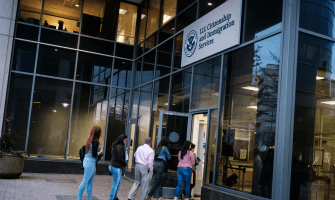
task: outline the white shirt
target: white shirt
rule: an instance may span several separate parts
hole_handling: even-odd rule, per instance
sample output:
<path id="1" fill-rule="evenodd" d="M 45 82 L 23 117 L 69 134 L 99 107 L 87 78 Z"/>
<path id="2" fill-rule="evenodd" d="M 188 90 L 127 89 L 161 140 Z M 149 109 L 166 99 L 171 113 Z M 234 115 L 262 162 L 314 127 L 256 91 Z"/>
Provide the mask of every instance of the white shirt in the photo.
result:
<path id="1" fill-rule="evenodd" d="M 147 144 L 141 145 L 143 146 L 138 147 L 134 155 L 136 163 L 143 164 L 143 165 L 147 165 L 149 167 L 150 171 L 154 171 L 153 170 L 154 152 L 152 148 Z"/>

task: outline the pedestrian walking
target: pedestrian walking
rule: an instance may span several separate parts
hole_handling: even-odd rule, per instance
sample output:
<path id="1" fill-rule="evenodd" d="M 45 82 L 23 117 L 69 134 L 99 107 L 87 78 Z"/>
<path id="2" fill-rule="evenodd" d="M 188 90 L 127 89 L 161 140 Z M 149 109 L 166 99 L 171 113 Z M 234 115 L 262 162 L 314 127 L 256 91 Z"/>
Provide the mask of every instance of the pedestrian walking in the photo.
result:
<path id="1" fill-rule="evenodd" d="M 192 144 L 191 142 L 190 149 L 193 153 L 194 154 L 195 164 L 192 168 L 191 182 L 190 187 L 190 193 L 195 186 L 196 182 L 196 166 L 199 164 L 200 160 L 196 155 L 195 150 L 196 145 L 193 143 Z M 186 191 L 184 187 L 183 194 L 185 197 L 186 195 Z M 183 197 L 180 199 L 184 199 Z"/>
<path id="2" fill-rule="evenodd" d="M 150 180 L 151 180 L 153 168 L 154 152 L 150 146 L 151 146 L 152 141 L 150 137 L 146 137 L 144 142 L 145 144 L 137 148 L 137 150 L 134 155 L 136 164 L 135 169 L 135 181 L 132 187 L 128 196 L 128 199 L 133 200 L 135 197 L 140 186 L 141 186 L 141 196 L 140 200 L 145 200 L 148 191 L 149 185 Z"/>
<path id="3" fill-rule="evenodd" d="M 155 158 L 153 166 L 153 182 L 150 190 L 148 194 L 147 200 L 151 200 L 151 198 L 156 190 L 158 190 L 158 192 L 159 200 L 163 200 L 162 193 L 163 174 L 166 168 L 166 161 L 171 159 L 171 156 L 168 150 L 169 140 L 165 138 L 163 138 L 158 145 L 155 150 Z"/>
<path id="4" fill-rule="evenodd" d="M 181 150 L 178 154 L 178 159 L 179 161 L 177 171 L 178 184 L 175 191 L 174 200 L 178 200 L 180 193 L 181 188 L 185 181 L 185 189 L 186 191 L 185 200 L 189 200 L 190 196 L 190 185 L 192 173 L 192 169 L 195 164 L 195 161 L 194 154 L 191 150 L 190 152 L 191 142 L 186 140 L 183 144 Z"/>
<path id="5" fill-rule="evenodd" d="M 113 184 L 111 189 L 110 200 L 118 200 L 117 194 L 122 183 L 122 177 L 124 166 L 125 168 L 127 164 L 125 158 L 125 147 L 124 147 L 127 141 L 127 136 L 123 134 L 120 134 L 115 142 L 112 144 L 111 151 L 111 161 L 109 167 L 109 171 L 112 173 L 113 177 Z"/>
<path id="6" fill-rule="evenodd" d="M 83 163 L 84 170 L 84 174 L 83 179 L 78 189 L 78 200 L 81 200 L 85 187 L 86 187 L 87 196 L 89 200 L 93 199 L 92 198 L 92 186 L 94 179 L 96 171 L 96 165 L 98 156 L 102 155 L 103 151 L 100 146 L 99 139 L 101 135 L 101 127 L 97 126 L 94 126 L 91 130 L 90 135 L 87 141 L 85 149 L 85 155 Z"/>

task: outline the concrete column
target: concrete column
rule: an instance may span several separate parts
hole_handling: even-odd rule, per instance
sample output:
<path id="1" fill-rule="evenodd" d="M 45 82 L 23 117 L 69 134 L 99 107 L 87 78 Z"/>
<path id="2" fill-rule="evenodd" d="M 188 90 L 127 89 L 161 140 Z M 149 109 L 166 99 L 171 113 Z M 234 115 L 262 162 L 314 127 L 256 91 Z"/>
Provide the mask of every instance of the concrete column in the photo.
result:
<path id="1" fill-rule="evenodd" d="M 2 130 L 3 117 L 5 108 L 7 88 L 8 79 L 11 60 L 13 41 L 14 32 L 18 0 L 0 0 L 0 130 Z M 0 131 L 0 137 L 2 132 Z"/>

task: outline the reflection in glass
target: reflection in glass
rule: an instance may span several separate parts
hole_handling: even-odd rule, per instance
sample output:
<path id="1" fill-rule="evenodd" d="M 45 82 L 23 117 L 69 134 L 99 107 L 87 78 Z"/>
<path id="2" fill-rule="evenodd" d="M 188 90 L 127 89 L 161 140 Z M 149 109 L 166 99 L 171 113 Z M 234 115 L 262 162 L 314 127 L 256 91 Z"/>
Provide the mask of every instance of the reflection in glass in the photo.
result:
<path id="1" fill-rule="evenodd" d="M 119 16 L 118 23 L 117 36 L 116 41 L 119 42 L 129 44 L 134 44 L 136 27 L 137 11 L 137 6 L 129 4 L 122 2 L 120 2 Z"/>
<path id="2" fill-rule="evenodd" d="M 181 67 L 181 55 L 183 47 L 183 33 L 179 34 L 179 35 L 175 37 L 175 41 L 174 58 L 174 70 L 180 69 Z"/>
<path id="3" fill-rule="evenodd" d="M 214 106 L 218 106 L 219 94 L 220 79 L 221 65 L 221 56 L 217 56 L 219 57 L 214 58 L 202 63 L 195 66 L 194 69 L 192 96 L 191 109 L 194 109 Z"/>
<path id="4" fill-rule="evenodd" d="M 42 5 L 42 0 L 20 0 L 19 11 L 18 21 L 24 22 L 32 24 L 39 25 Z"/>
<path id="5" fill-rule="evenodd" d="M 191 88 L 191 71 L 185 70 L 172 75 L 171 95 L 171 99 L 172 103 L 171 104 L 170 111 L 182 112 L 187 113 L 189 110 L 190 86 Z"/>
<path id="6" fill-rule="evenodd" d="M 179 0 L 178 3 L 178 14 L 186 8 L 196 1 L 197 0 Z"/>
<path id="7" fill-rule="evenodd" d="M 143 53 L 144 42 L 142 43 L 141 44 L 137 46 L 137 57 L 141 56 Z"/>
<path id="8" fill-rule="evenodd" d="M 158 47 L 157 54 L 158 52 L 157 64 L 169 67 L 171 67 L 172 52 L 173 46 L 173 39 L 170 39 L 170 40 L 166 42 L 160 46 Z"/>
<path id="9" fill-rule="evenodd" d="M 24 25 L 26 24 L 17 23 L 16 34 L 15 38 L 21 38 L 31 40 L 37 41 L 38 39 L 39 28 L 34 26 Z"/>
<path id="10" fill-rule="evenodd" d="M 260 196 L 270 198 L 272 182 L 274 146 L 275 142 L 276 116 L 278 84 L 281 35 L 279 34 L 266 39 L 226 54 L 225 62 L 227 73 L 226 78 L 225 99 L 223 107 L 223 115 L 221 119 L 217 150 L 216 185 L 227 187 Z M 227 186 L 227 177 L 231 176 L 233 172 L 238 175 L 237 184 L 231 187 Z M 234 169 L 232 173 L 229 162 Z"/>
<path id="11" fill-rule="evenodd" d="M 33 73 L 34 71 L 35 64 L 36 52 L 37 44 L 33 43 L 30 43 L 18 40 L 15 40 L 14 54 L 12 64 L 12 70 L 20 71 L 24 72 L 28 72 Z"/>
<path id="12" fill-rule="evenodd" d="M 101 126 L 101 136 L 99 140 L 101 148 L 103 149 L 104 142 L 105 136 L 105 132 L 107 117 L 108 95 L 109 92 L 108 87 L 87 84 L 81 83 L 76 83 L 75 86 L 71 124 L 69 143 L 68 154 L 68 159 L 79 159 L 78 149 L 80 149 L 84 143 L 85 144 L 90 133 L 91 128 L 95 125 Z"/>
<path id="13" fill-rule="evenodd" d="M 82 20 L 82 24 L 81 33 L 87 35 L 107 39 L 114 40 L 115 36 L 116 25 L 118 10 L 118 4 L 116 0 L 85 0 L 84 5 Z"/>
<path id="14" fill-rule="evenodd" d="M 137 118 L 138 109 L 139 95 L 139 89 L 135 88 L 137 89 L 132 90 L 132 107 L 131 118 Z"/>
<path id="15" fill-rule="evenodd" d="M 161 0 L 151 0 L 149 1 L 148 10 L 148 18 L 146 27 L 146 36 L 148 36 L 150 35 L 158 29 L 159 23 L 159 16 L 160 10 Z"/>
<path id="16" fill-rule="evenodd" d="M 82 2 L 81 0 L 69 1 L 46 0 L 45 0 L 44 4 L 43 19 L 42 26 L 47 27 L 54 29 L 60 30 L 77 33 L 79 32 L 80 19 Z"/>
<path id="17" fill-rule="evenodd" d="M 74 34 L 69 34 L 64 32 L 60 32 L 46 29 L 41 29 L 41 32 L 40 41 L 44 43 L 54 44 L 57 45 L 69 47 L 73 48 L 77 48 L 78 38 L 78 36 Z"/>
<path id="18" fill-rule="evenodd" d="M 180 31 L 181 30 L 186 27 L 192 23 L 196 20 L 197 6 L 196 4 L 194 5 L 177 17 L 177 28 L 176 32 Z"/>
<path id="19" fill-rule="evenodd" d="M 112 68 L 113 58 L 101 56 L 93 54 L 84 53 L 80 52 L 78 58 L 77 70 L 76 75 L 76 79 L 79 80 L 90 82 L 105 84 L 110 84 L 111 70 Z"/>
<path id="20" fill-rule="evenodd" d="M 76 52 L 71 50 L 64 49 L 50 46 L 40 45 L 39 50 L 38 60 L 36 73 L 46 75 L 73 79 L 74 75 L 75 64 L 76 58 Z"/>
<path id="21" fill-rule="evenodd" d="M 175 27 L 175 20 L 173 20 L 170 22 L 159 31 L 159 43 L 163 42 L 164 41 L 172 36 L 173 36 Z"/>
<path id="22" fill-rule="evenodd" d="M 147 83 L 148 82 L 152 80 L 153 80 L 154 72 L 154 65 L 144 63 L 143 66 L 142 73 L 141 84 Z"/>
<path id="23" fill-rule="evenodd" d="M 171 72 L 171 68 L 167 67 L 160 66 L 156 65 L 155 78 L 158 78 L 165 75 L 169 74 Z"/>
<path id="24" fill-rule="evenodd" d="M 144 54 L 144 58 L 143 61 L 147 63 L 155 64 L 156 49 L 155 49 L 151 51 L 145 55 Z"/>
<path id="25" fill-rule="evenodd" d="M 142 42 L 144 40 L 145 36 L 145 32 L 147 19 L 148 5 L 148 0 L 147 0 L 142 4 L 141 11 L 141 15 L 139 23 L 138 41 L 138 43 Z"/>
<path id="26" fill-rule="evenodd" d="M 35 82 L 33 100 L 30 123 L 29 135 L 27 152 L 28 156 L 34 157 L 57 158 L 61 159 L 65 157 L 66 144 L 70 113 L 73 82 L 40 77 L 36 77 Z"/>
<path id="27" fill-rule="evenodd" d="M 213 10 L 222 4 L 226 2 L 226 0 L 211 0 L 210 2 L 208 1 L 203 0 L 199 0 L 199 14 L 198 18 L 200 18 Z"/>
<path id="28" fill-rule="evenodd" d="M 142 69 L 141 65 L 142 66 L 141 62 L 136 62 L 135 72 L 134 77 L 134 87 L 138 86 L 140 85 L 141 77 L 141 73 Z"/>
<path id="29" fill-rule="evenodd" d="M 334 121 L 335 117 L 334 106 L 334 82 L 334 56 L 333 52 L 335 51 L 334 42 L 329 41 L 302 33 L 299 34 L 296 92 L 293 139 L 292 162 L 290 199 L 319 199 L 321 200 L 334 199 L 335 195 L 332 191 L 335 165 L 335 144 Z"/>
<path id="30" fill-rule="evenodd" d="M 146 52 L 153 48 L 157 45 L 157 33 L 154 34 L 148 38 L 145 42 L 145 52 Z"/>
<path id="31" fill-rule="evenodd" d="M 6 112 L 4 116 L 5 119 L 3 127 L 4 130 L 10 128 L 12 132 L 12 138 L 15 142 L 12 150 L 20 150 L 25 151 L 25 146 L 27 130 L 29 112 L 31 95 L 32 89 L 33 76 L 26 75 L 20 74 L 12 73 L 10 78 L 9 87 L 7 98 Z M 10 120 L 11 125 L 9 128 L 9 121 L 6 120 Z"/>
<path id="32" fill-rule="evenodd" d="M 263 0 L 257 0 L 253 1 L 247 1 L 245 10 L 245 28 L 244 32 L 243 41 L 246 42 L 259 37 L 265 35 L 281 28 L 282 24 L 282 8 L 283 0 L 275 0 L 271 1 Z"/>
<path id="33" fill-rule="evenodd" d="M 113 77 L 113 81 L 112 85 L 114 86 L 125 87 L 130 87 L 131 77 L 132 66 L 132 62 L 127 60 L 115 59 L 114 64 Z"/>
<path id="34" fill-rule="evenodd" d="M 213 180 L 214 167 L 215 149 L 216 133 L 217 123 L 218 111 L 217 109 L 211 111 L 210 120 L 209 132 L 207 144 L 207 150 L 206 167 L 207 165 L 206 172 L 205 176 L 206 178 L 205 183 L 212 184 Z"/>
<path id="35" fill-rule="evenodd" d="M 176 13 L 176 8 L 177 0 L 161 0 L 163 1 L 162 4 L 161 21 L 161 26 L 162 26 L 168 22 L 170 20 L 175 17 Z"/>
<path id="36" fill-rule="evenodd" d="M 112 42 L 107 41 L 103 40 L 95 39 L 81 36 L 80 39 L 80 45 L 79 47 L 80 49 L 90 51 L 104 54 L 109 55 L 113 55 L 114 49 L 114 43 Z"/>
<path id="37" fill-rule="evenodd" d="M 134 46 L 132 45 L 127 45 L 116 43 L 116 49 L 115 56 L 124 58 L 133 59 Z"/>

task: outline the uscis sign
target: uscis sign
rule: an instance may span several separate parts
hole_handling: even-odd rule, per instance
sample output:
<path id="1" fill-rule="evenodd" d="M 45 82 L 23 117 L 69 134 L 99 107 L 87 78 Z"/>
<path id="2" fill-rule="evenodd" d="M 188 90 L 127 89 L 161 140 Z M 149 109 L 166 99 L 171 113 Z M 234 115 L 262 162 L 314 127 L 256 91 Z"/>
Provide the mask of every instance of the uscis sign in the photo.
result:
<path id="1" fill-rule="evenodd" d="M 229 0 L 224 3 L 212 11 L 196 21 L 184 29 L 183 38 L 182 68 L 183 67 L 197 61 L 234 46 L 240 44 L 241 17 L 242 7 L 242 0 Z"/>

